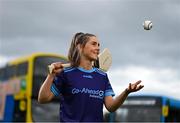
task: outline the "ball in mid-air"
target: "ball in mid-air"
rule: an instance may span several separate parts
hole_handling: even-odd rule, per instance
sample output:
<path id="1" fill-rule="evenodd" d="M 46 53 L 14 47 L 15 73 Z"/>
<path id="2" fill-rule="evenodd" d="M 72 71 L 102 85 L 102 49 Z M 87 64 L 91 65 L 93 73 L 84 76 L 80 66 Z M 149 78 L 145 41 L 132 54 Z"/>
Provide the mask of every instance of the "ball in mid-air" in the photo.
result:
<path id="1" fill-rule="evenodd" d="M 151 21 L 149 20 L 147 20 L 143 22 L 143 26 L 145 30 L 150 30 L 152 27 L 153 26 Z"/>

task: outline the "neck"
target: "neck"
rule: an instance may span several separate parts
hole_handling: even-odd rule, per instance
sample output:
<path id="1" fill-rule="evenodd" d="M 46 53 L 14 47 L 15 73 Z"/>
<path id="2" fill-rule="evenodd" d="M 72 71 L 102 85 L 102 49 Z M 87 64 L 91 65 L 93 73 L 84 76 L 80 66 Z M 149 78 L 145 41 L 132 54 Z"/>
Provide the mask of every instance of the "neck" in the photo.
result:
<path id="1" fill-rule="evenodd" d="M 79 67 L 83 67 L 81 68 L 88 70 L 92 69 L 92 61 L 83 59 L 81 59 Z"/>

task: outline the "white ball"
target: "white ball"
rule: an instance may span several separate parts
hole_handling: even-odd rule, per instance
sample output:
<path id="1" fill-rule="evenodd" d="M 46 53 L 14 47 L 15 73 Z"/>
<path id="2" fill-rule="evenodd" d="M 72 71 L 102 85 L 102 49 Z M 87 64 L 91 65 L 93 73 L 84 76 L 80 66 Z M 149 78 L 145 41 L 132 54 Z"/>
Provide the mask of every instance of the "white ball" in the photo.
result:
<path id="1" fill-rule="evenodd" d="M 153 26 L 151 21 L 147 20 L 145 22 L 144 20 L 143 26 L 145 30 L 150 30 L 152 27 Z"/>

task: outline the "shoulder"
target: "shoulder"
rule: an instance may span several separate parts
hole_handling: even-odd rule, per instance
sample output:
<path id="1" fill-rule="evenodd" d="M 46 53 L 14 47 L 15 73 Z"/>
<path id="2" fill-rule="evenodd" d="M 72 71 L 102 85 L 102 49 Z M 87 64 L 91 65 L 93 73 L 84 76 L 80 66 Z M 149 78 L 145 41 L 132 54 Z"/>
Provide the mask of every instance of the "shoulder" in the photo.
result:
<path id="1" fill-rule="evenodd" d="M 100 69 L 99 68 L 95 68 L 95 72 L 104 76 L 107 76 L 107 73 L 106 73 Z"/>
<path id="2" fill-rule="evenodd" d="M 77 69 L 74 67 L 67 67 L 63 69 L 64 74 L 65 73 L 68 73 L 73 71 Z"/>
<path id="3" fill-rule="evenodd" d="M 77 69 L 73 67 L 66 67 L 62 69 L 64 70 L 58 74 L 57 75 L 56 77 L 66 77 L 70 72 L 70 74 L 75 70 Z"/>

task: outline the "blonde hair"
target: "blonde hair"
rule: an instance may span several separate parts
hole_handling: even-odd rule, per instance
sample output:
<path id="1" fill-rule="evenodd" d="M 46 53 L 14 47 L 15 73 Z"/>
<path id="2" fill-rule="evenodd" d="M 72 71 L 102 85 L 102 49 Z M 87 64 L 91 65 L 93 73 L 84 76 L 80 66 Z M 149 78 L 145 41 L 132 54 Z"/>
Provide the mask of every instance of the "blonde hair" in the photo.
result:
<path id="1" fill-rule="evenodd" d="M 86 44 L 89 40 L 90 37 L 97 37 L 94 35 L 89 33 L 85 33 L 79 32 L 75 34 L 71 42 L 71 43 L 68 54 L 68 58 L 72 66 L 77 67 L 79 66 L 80 62 L 81 53 L 80 52 L 78 48 L 79 43 L 80 45 L 80 46 L 84 48 Z"/>

